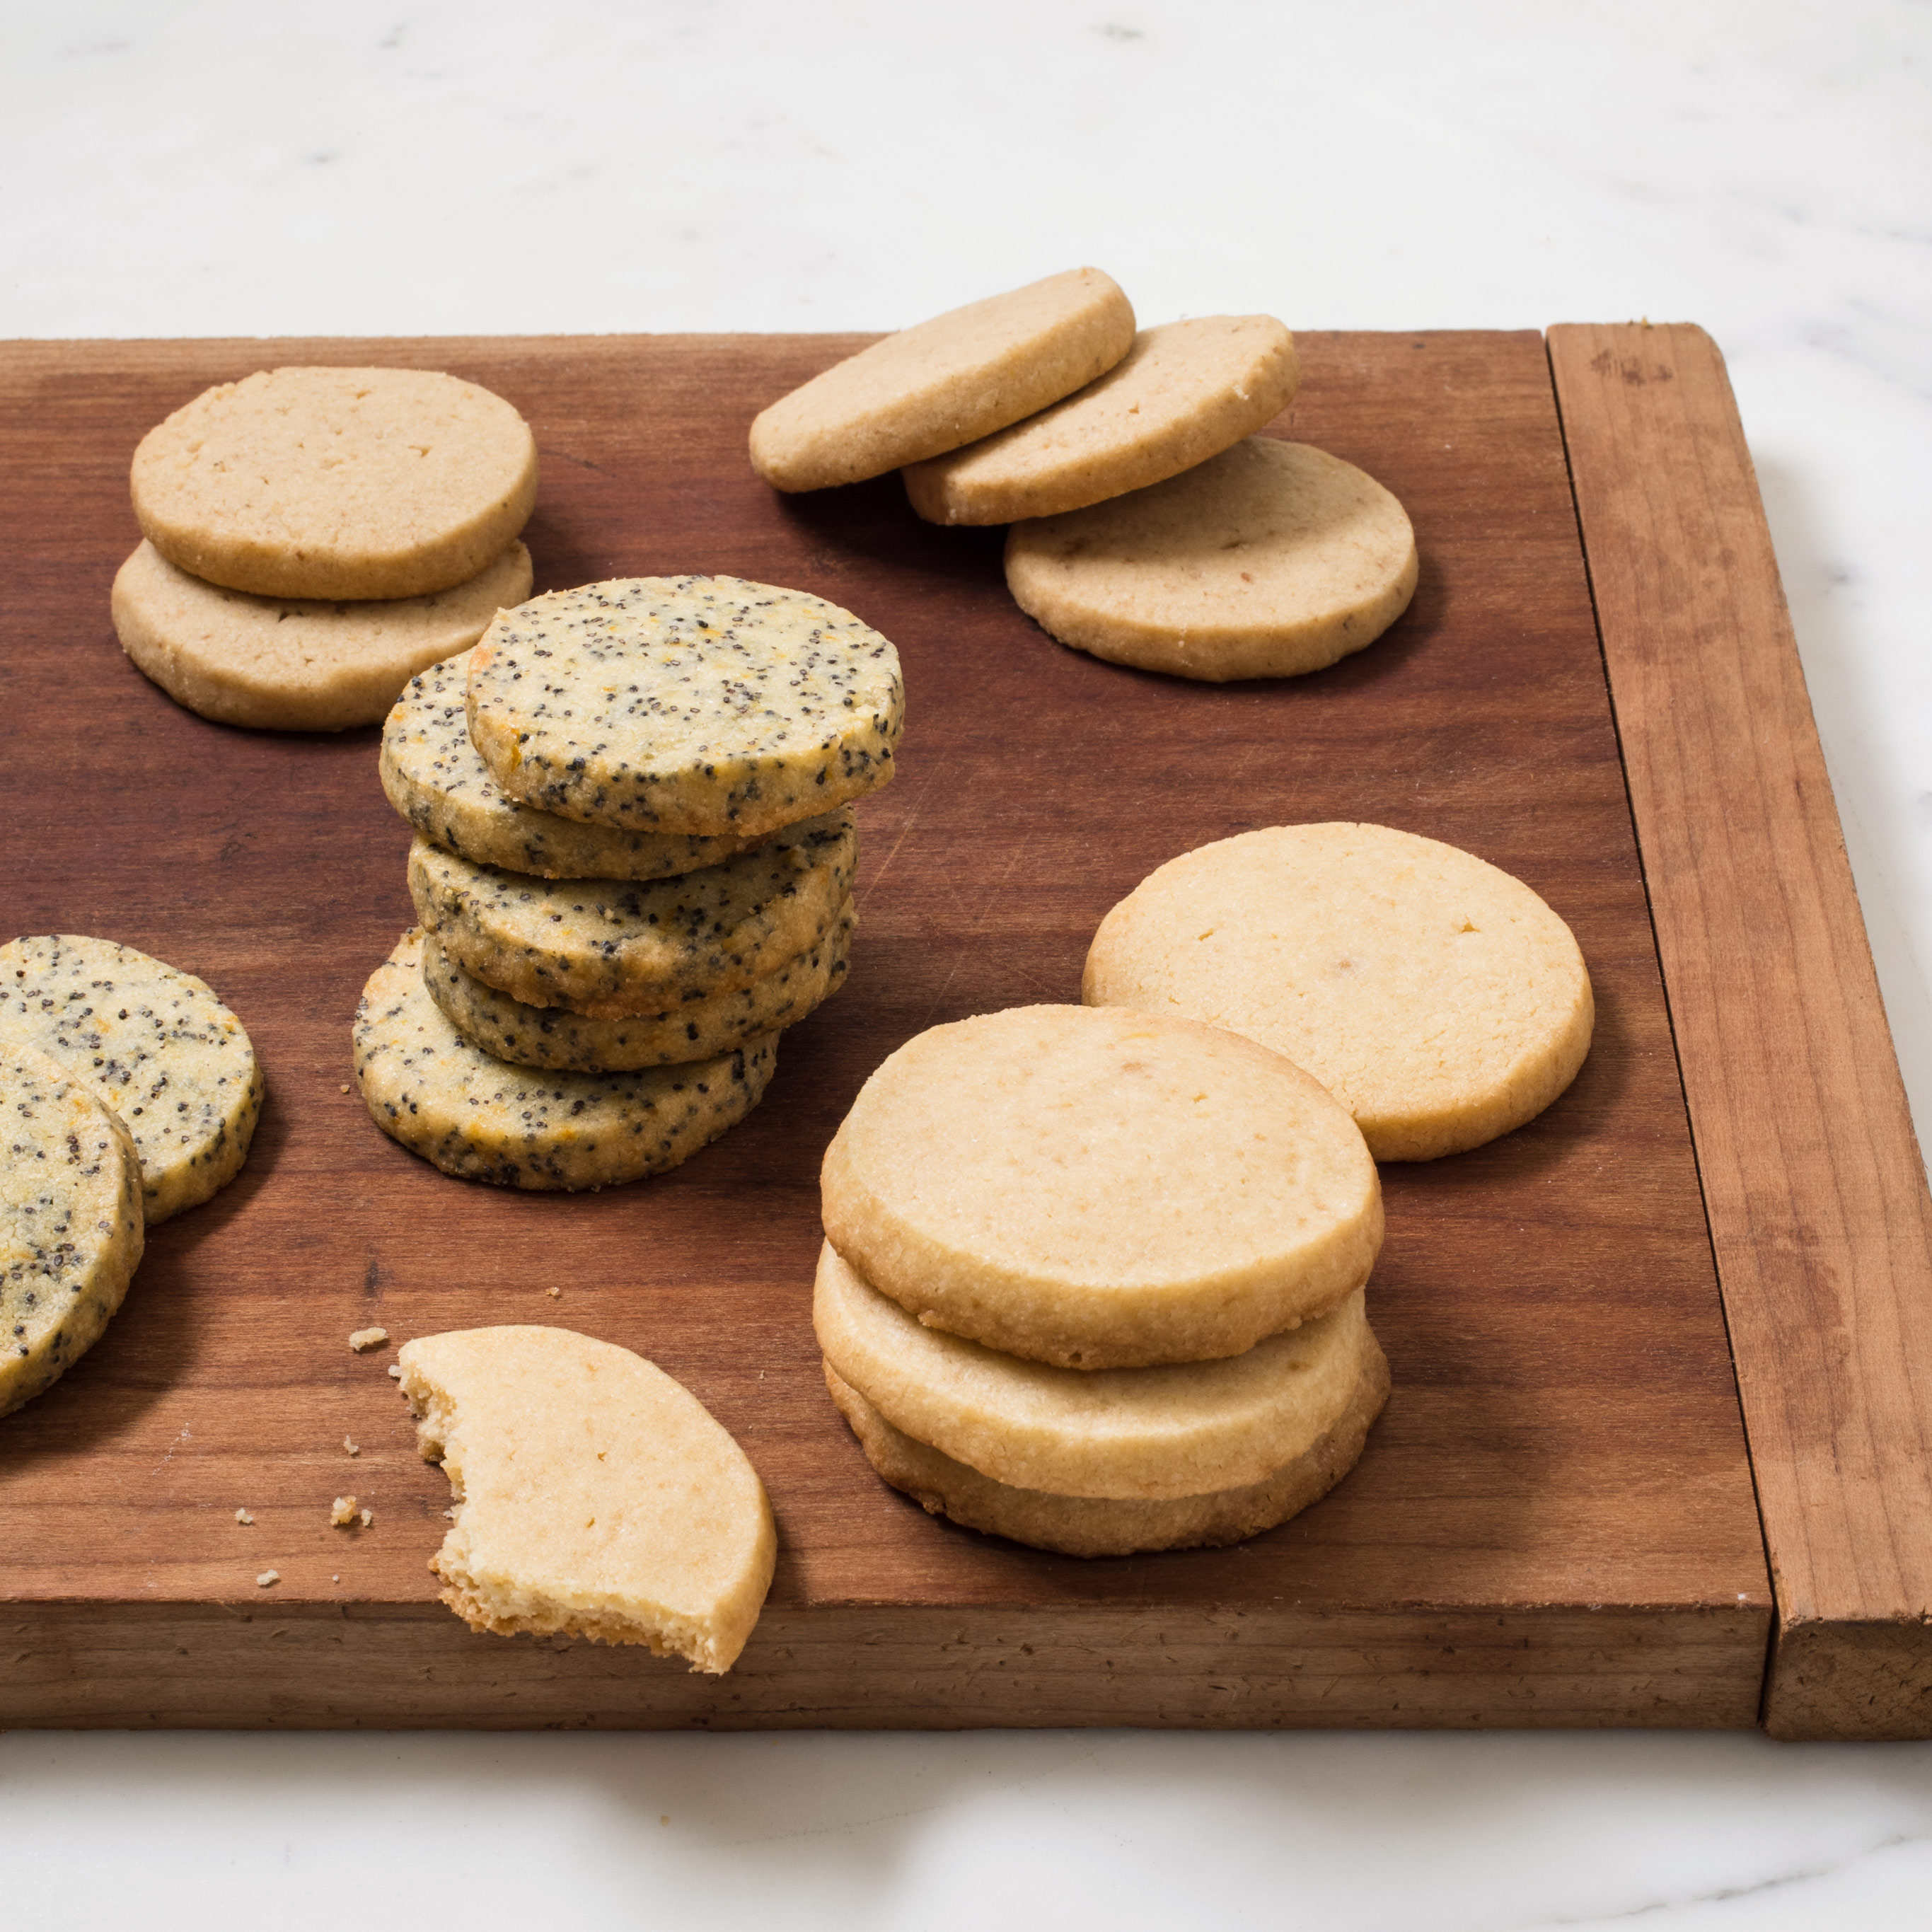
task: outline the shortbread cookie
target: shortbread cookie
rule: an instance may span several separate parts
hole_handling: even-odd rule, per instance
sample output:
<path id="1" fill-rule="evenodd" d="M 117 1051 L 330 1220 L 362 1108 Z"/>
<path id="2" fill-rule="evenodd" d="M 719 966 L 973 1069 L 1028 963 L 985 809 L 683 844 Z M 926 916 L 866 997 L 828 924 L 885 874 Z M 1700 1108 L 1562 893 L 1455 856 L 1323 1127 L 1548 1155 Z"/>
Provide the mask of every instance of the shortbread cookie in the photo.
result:
<path id="1" fill-rule="evenodd" d="M 963 1526 L 1060 1554 L 1094 1557 L 1232 1544 L 1274 1528 L 1320 1498 L 1350 1471 L 1362 1454 L 1368 1431 L 1388 1397 L 1389 1379 L 1385 1357 L 1370 1334 L 1354 1390 L 1341 1416 L 1303 1454 L 1253 1485 L 1196 1496 L 1154 1501 L 1066 1497 L 1000 1484 L 901 1432 L 826 1364 L 827 1388 L 880 1478 L 925 1507 Z"/>
<path id="2" fill-rule="evenodd" d="M 749 453 L 757 472 L 778 490 L 797 492 L 860 481 L 975 442 L 1073 393 L 1120 362 L 1135 339 L 1134 312 L 1119 286 L 1099 270 L 1083 267 L 963 307 L 890 336 L 815 377 L 764 410 L 752 424 Z"/>
<path id="3" fill-rule="evenodd" d="M 323 731 L 382 722 L 409 679 L 428 666 L 475 644 L 500 609 L 526 600 L 533 578 L 528 550 L 517 542 L 476 577 L 450 590 L 408 598 L 343 602 L 260 597 L 212 586 L 175 567 L 145 541 L 122 567 L 112 587 L 112 616 L 124 652 L 142 673 L 184 706 L 218 722 L 257 728 Z"/>
<path id="4" fill-rule="evenodd" d="M 755 1470 L 730 1436 L 688 1391 L 651 1363 L 624 1348 L 563 1329 L 508 1325 L 413 1339 L 399 1352 L 401 1386 L 418 1420 L 418 1444 L 425 1460 L 440 1462 L 454 1493 L 453 1524 L 430 1566 L 443 1582 L 442 1600 L 476 1631 L 581 1636 L 685 1657 L 694 1670 L 719 1675 L 730 1668 L 755 1625 L 773 1574 L 776 1534 L 770 1505 Z"/>
<path id="5" fill-rule="evenodd" d="M 1256 436 L 1166 482 L 1062 516 L 1016 524 L 1009 533 L 1005 556 L 1007 584 L 1018 605 L 1059 641 L 1110 661 L 1209 681 L 1292 675 L 1322 668 L 1375 640 L 1407 608 L 1416 584 L 1418 556 L 1412 526 L 1398 500 L 1364 472 L 1312 446 Z"/>
<path id="6" fill-rule="evenodd" d="M 626 1182 L 674 1168 L 742 1118 L 761 1097 L 775 1065 L 776 1039 L 764 1036 L 711 1060 L 638 1072 L 596 1074 L 520 1068 L 496 1060 L 461 1037 L 430 998 L 423 981 L 419 932 L 410 929 L 365 986 L 354 1024 L 354 1074 L 371 1116 L 386 1134 L 448 1173 L 464 1178 L 535 1190 L 591 1189 Z"/>
<path id="7" fill-rule="evenodd" d="M 1253 1038 L 1309 1070 L 1351 1111 L 1377 1160 L 1426 1160 L 1475 1147 L 1522 1124 L 1552 1103 L 1576 1076 L 1589 1046 L 1594 1013 L 1588 970 L 1568 927 L 1528 886 L 1464 850 L 1412 834 L 1371 824 L 1339 823 L 1277 827 L 1242 834 L 1184 854 L 1160 868 L 1106 916 L 1085 962 L 1082 996 L 1091 1006 L 1186 1015 Z"/>
<path id="8" fill-rule="evenodd" d="M 262 1106 L 263 1084 L 251 1042 L 238 1019 L 204 982 L 136 950 L 110 941 L 71 934 L 20 938 L 0 948 L 0 1040 L 37 1048 L 98 1093 L 128 1127 L 140 1160 L 146 1224 L 152 1226 L 210 1198 L 241 1170 Z"/>
<path id="9" fill-rule="evenodd" d="M 48 1056 L 10 1039 L 0 1044 L 0 1416 L 10 1412 L 46 1388 L 97 1340 L 120 1304 L 144 1249 L 140 1160 L 124 1125 L 98 1096 Z"/>
<path id="10" fill-rule="evenodd" d="M 827 1150 L 821 1173 L 824 1229 L 835 1248 L 871 1283 L 928 1324 L 1015 1354 L 1086 1370 L 1197 1361 L 1241 1353 L 1266 1336 L 1334 1307 L 1365 1282 L 1382 1238 L 1382 1208 L 1374 1164 L 1347 1114 L 1305 1072 L 1254 1043 L 1187 1020 L 1067 1006 L 1011 1009 L 931 1029 L 890 1055 L 865 1084 Z"/>
<path id="11" fill-rule="evenodd" d="M 622 579 L 539 598 L 499 619 L 472 654 L 467 682 L 472 740 L 496 783 L 516 799 L 566 817 L 635 832 L 748 835 L 770 831 L 865 794 L 890 781 L 903 716 L 902 684 L 896 648 L 850 613 L 810 594 L 724 577 Z"/>
<path id="12" fill-rule="evenodd" d="M 496 990 L 443 954 L 434 934 L 424 933 L 422 949 L 425 983 L 440 1008 L 463 1037 L 496 1058 L 520 1065 L 586 1072 L 620 1072 L 711 1058 L 758 1036 L 788 1028 L 806 1018 L 841 985 L 848 966 L 850 936 L 856 920 L 848 904 L 826 940 L 746 987 L 723 994 L 699 994 L 658 1015 L 596 1019 L 561 1009 L 530 1006 Z"/>
<path id="13" fill-rule="evenodd" d="M 399 813 L 430 842 L 477 862 L 542 877 L 647 880 L 673 876 L 717 865 L 766 841 L 770 833 L 706 836 L 624 830 L 565 818 L 512 800 L 495 784 L 470 738 L 466 711 L 466 676 L 470 654 L 466 650 L 412 679 L 387 718 L 380 753 L 380 777 L 386 794 Z"/>
<path id="14" fill-rule="evenodd" d="M 1292 400 L 1300 376 L 1292 334 L 1273 316 L 1205 317 L 1142 331 L 1124 360 L 1085 389 L 1031 418 L 968 447 L 906 469 L 904 478 L 913 507 L 926 520 L 946 524 L 995 524 L 1059 514 L 1163 481 L 1223 451 L 1263 426 Z"/>
<path id="15" fill-rule="evenodd" d="M 560 1006 L 598 1018 L 658 1014 L 684 998 L 728 993 L 767 975 L 830 937 L 849 897 L 858 854 L 856 828 L 848 808 L 790 827 L 758 850 L 702 872 L 651 882 L 594 880 L 548 880 L 472 863 L 417 838 L 410 854 L 408 884 L 422 925 L 436 934 L 442 950 L 484 982 L 530 1005 Z"/>
<path id="16" fill-rule="evenodd" d="M 1008 1486 L 1092 1498 L 1170 1499 L 1256 1484 L 1310 1448 L 1346 1408 L 1358 1380 L 1368 1334 L 1361 1289 L 1327 1313 L 1264 1339 L 1239 1356 L 1159 1366 L 1088 1371 L 1020 1359 L 924 1325 L 894 1300 L 877 1292 L 827 1244 L 821 1250 L 814 1290 L 814 1327 L 826 1360 L 897 1428 Z"/>
<path id="17" fill-rule="evenodd" d="M 212 584 L 269 597 L 334 599 L 408 598 L 451 589 L 479 574 L 508 548 L 530 515 L 537 486 L 537 452 L 530 428 L 512 406 L 487 391 L 447 374 L 392 369 L 284 368 L 208 389 L 144 437 L 134 458 L 130 480 L 135 513 L 146 538 L 168 562 Z"/>

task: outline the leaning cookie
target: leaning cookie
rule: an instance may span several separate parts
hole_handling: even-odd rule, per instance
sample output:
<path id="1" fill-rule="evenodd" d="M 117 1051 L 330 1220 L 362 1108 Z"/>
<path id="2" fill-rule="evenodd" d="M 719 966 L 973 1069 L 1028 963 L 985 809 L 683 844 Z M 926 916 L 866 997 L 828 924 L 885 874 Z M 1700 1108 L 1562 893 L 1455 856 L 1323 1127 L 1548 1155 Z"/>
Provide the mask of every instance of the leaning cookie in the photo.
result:
<path id="1" fill-rule="evenodd" d="M 532 512 L 537 484 L 537 450 L 529 426 L 508 403 L 476 386 L 442 373 L 379 368 L 284 368 L 208 389 L 148 434 L 135 452 L 130 480 L 134 508 L 144 535 L 170 563 L 210 584 L 266 597 L 334 599 L 408 598 L 452 589 L 477 576 L 510 546 Z"/>
<path id="2" fill-rule="evenodd" d="M 470 734 L 496 782 L 510 795 L 546 811 L 625 831 L 747 836 L 771 831 L 878 789 L 890 781 L 903 720 L 903 688 L 896 647 L 848 611 L 806 592 L 724 576 L 620 579 L 538 598 L 499 618 L 472 655 L 467 684 Z"/>
<path id="3" fill-rule="evenodd" d="M 206 983 L 130 946 L 79 934 L 22 937 L 0 947 L 0 1040 L 38 1048 L 98 1094 L 127 1126 L 140 1156 L 146 1221 L 150 1227 L 209 1198 L 241 1171 L 259 1118 L 264 1089 L 253 1045 L 238 1019 Z"/>
<path id="4" fill-rule="evenodd" d="M 575 1073 L 518 1067 L 497 1060 L 462 1038 L 430 998 L 423 982 L 419 933 L 410 929 L 366 984 L 353 1026 L 355 1078 L 372 1118 L 385 1133 L 446 1172 L 460 1178 L 532 1190 L 579 1190 L 621 1184 L 673 1169 L 742 1119 L 761 1098 L 775 1066 L 776 1040 L 767 1035 L 706 1061 L 625 1073 Z"/>
<path id="5" fill-rule="evenodd" d="M 94 1343 L 121 1304 L 144 1249 L 140 1160 L 124 1126 L 99 1096 L 49 1056 L 10 1040 L 0 1046 L 0 1111 L 5 1118 L 7 1160 L 0 1163 L 0 1416 L 44 1391 Z"/>
<path id="6" fill-rule="evenodd" d="M 1086 1558 L 1232 1544 L 1275 1527 L 1325 1496 L 1355 1466 L 1390 1390 L 1387 1361 L 1372 1336 L 1357 1384 L 1346 1408 L 1309 1449 L 1260 1481 L 1245 1486 L 1191 1497 L 1153 1501 L 1064 1496 L 1001 1484 L 897 1430 L 826 1363 L 824 1371 L 828 1389 L 881 1480 L 919 1502 L 927 1510 L 971 1528 L 1057 1553 Z"/>
<path id="7" fill-rule="evenodd" d="M 546 880 L 472 863 L 417 838 L 410 854 L 408 883 L 421 924 L 436 934 L 443 951 L 486 983 L 531 1005 L 562 1006 L 597 1018 L 659 1014 L 682 1000 L 742 988 L 821 943 L 832 932 L 849 896 L 858 853 L 856 829 L 849 809 L 791 826 L 760 848 L 707 870 L 649 882 L 591 880 Z"/>
<path id="8" fill-rule="evenodd" d="M 1014 525 L 1005 548 L 1006 583 L 1018 605 L 1060 642 L 1115 662 L 1209 681 L 1294 675 L 1324 668 L 1374 641 L 1407 608 L 1417 583 L 1417 549 L 1409 520 L 1396 499 L 1360 470 L 1309 446 L 1255 436 L 1172 479 L 1080 511 Z"/>
<path id="9" fill-rule="evenodd" d="M 988 525 L 1059 514 L 1155 484 L 1204 461 L 1262 427 L 1292 400 L 1300 376 L 1292 334 L 1271 316 L 1197 318 L 1142 332 L 1125 358 L 1100 380 L 1054 406 L 982 441 L 904 470 L 904 484 L 914 508 L 926 520 L 944 524 Z"/>
<path id="10" fill-rule="evenodd" d="M 144 541 L 116 574 L 111 602 L 112 618 L 124 652 L 143 674 L 186 708 L 218 722 L 256 728 L 327 732 L 382 721 L 410 679 L 428 666 L 473 645 L 501 609 L 525 601 L 533 580 L 528 550 L 516 542 L 476 576 L 448 590 L 408 598 L 347 602 L 262 597 L 211 585 L 176 568 Z"/>
<path id="11" fill-rule="evenodd" d="M 1348 1108 L 1377 1160 L 1423 1160 L 1472 1148 L 1523 1125 L 1568 1088 L 1588 1052 L 1594 1002 L 1585 960 L 1567 924 L 1529 886 L 1468 852 L 1386 826 L 1342 822 L 1267 828 L 1215 842 L 1168 862 L 1109 911 L 1098 928 L 1084 967 L 1082 998 L 1090 1006 L 1198 1018 L 1256 1040 L 1306 1069 Z"/>
<path id="12" fill-rule="evenodd" d="M 583 1072 L 621 1072 L 707 1059 L 802 1021 L 840 986 L 848 968 L 850 938 L 856 921 L 849 904 L 830 936 L 812 949 L 742 988 L 695 997 L 658 1014 L 610 1019 L 592 1018 L 564 1009 L 530 1006 L 486 984 L 444 953 L 433 933 L 423 934 L 422 954 L 424 982 L 436 1004 L 460 1034 L 495 1058 L 520 1065 Z"/>
<path id="13" fill-rule="evenodd" d="M 686 874 L 722 862 L 765 842 L 770 833 L 711 836 L 627 830 L 566 818 L 523 803 L 497 787 L 470 740 L 466 712 L 466 680 L 470 653 L 466 650 L 412 677 L 386 718 L 380 757 L 380 782 L 392 806 L 430 842 L 472 862 L 544 878 L 650 880 Z"/>
<path id="14" fill-rule="evenodd" d="M 799 492 L 860 481 L 972 442 L 1069 396 L 1120 362 L 1134 340 L 1134 314 L 1124 292 L 1101 271 L 1084 267 L 970 304 L 889 336 L 826 370 L 764 410 L 752 424 L 749 451 L 754 470 L 776 489 Z"/>

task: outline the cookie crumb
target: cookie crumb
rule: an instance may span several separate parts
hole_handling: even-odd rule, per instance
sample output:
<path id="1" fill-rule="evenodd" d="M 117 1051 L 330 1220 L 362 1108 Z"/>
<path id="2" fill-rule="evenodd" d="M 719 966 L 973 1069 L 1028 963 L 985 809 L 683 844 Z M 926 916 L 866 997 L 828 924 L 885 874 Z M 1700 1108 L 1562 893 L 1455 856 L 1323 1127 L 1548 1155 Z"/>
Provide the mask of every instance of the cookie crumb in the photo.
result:
<path id="1" fill-rule="evenodd" d="M 386 1343 L 389 1339 L 387 1329 L 380 1327 L 372 1327 L 352 1332 L 348 1339 L 351 1350 L 360 1354 Z"/>
<path id="2" fill-rule="evenodd" d="M 236 1509 L 234 1520 L 239 1526 L 252 1526 L 255 1521 L 254 1515 L 244 1508 Z"/>
<path id="3" fill-rule="evenodd" d="M 358 1499 L 354 1496 L 335 1498 L 331 1513 L 330 1521 L 332 1526 L 340 1527 L 349 1526 L 355 1521 L 359 1506 Z"/>
<path id="4" fill-rule="evenodd" d="M 343 1439 L 342 1446 L 346 1454 L 351 1457 L 359 1456 L 359 1445 L 349 1436 L 346 1436 Z"/>
<path id="5" fill-rule="evenodd" d="M 274 1569 L 268 1569 L 258 1574 L 255 1580 L 258 1587 L 267 1588 L 280 1582 L 279 1572 Z"/>
<path id="6" fill-rule="evenodd" d="M 561 1287 L 552 1286 L 547 1290 L 547 1295 L 552 1299 L 560 1299 L 562 1293 Z"/>
<path id="7" fill-rule="evenodd" d="M 340 1086 L 339 1090 L 340 1093 L 346 1094 L 349 1093 L 350 1090 L 350 1085 L 346 1083 L 343 1083 Z"/>
<path id="8" fill-rule="evenodd" d="M 340 1579 L 340 1574 L 332 1574 L 331 1582 L 339 1584 Z"/>
<path id="9" fill-rule="evenodd" d="M 399 1365 L 392 1364 L 388 1366 L 388 1373 L 392 1378 L 400 1380 L 402 1372 Z"/>
<path id="10" fill-rule="evenodd" d="M 374 1521 L 373 1510 L 365 1507 L 362 1509 L 359 1513 L 362 1526 L 366 1528 L 371 1527 Z"/>

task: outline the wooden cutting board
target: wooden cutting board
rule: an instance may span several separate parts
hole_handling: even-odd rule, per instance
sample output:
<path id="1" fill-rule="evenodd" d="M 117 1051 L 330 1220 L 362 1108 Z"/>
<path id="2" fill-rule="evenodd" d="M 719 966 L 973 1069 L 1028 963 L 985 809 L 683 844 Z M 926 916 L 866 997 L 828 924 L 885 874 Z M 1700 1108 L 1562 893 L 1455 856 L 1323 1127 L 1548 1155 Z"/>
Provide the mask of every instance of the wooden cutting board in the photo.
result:
<path id="1" fill-rule="evenodd" d="M 1932 1381 L 1925 1195 L 1742 442 L 1715 353 L 1700 331 L 1302 335 L 1303 392 L 1276 429 L 1362 464 L 1408 506 L 1424 560 L 1414 607 L 1383 641 L 1324 674 L 1272 685 L 1200 687 L 1108 666 L 1054 646 L 1006 598 L 998 532 L 935 530 L 911 515 L 896 480 L 781 500 L 749 472 L 744 436 L 755 410 L 863 340 L 820 337 L 13 344 L 0 358 L 1 703 L 15 771 L 0 881 L 8 930 L 90 932 L 130 942 L 210 980 L 252 1031 L 270 1098 L 246 1172 L 217 1202 L 157 1229 L 124 1312 L 76 1370 L 0 1431 L 0 1724 L 132 1726 L 1752 1725 L 1801 1736 L 1932 1731 L 1924 1452 Z M 106 614 L 112 574 L 135 541 L 126 466 L 140 433 L 212 382 L 303 360 L 446 368 L 508 397 L 536 428 L 544 482 L 528 538 L 542 590 L 622 574 L 715 570 L 809 589 L 852 608 L 898 644 L 909 692 L 901 777 L 862 808 L 861 928 L 848 989 L 784 1040 L 772 1089 L 746 1124 L 670 1177 L 589 1196 L 523 1196 L 449 1180 L 383 1138 L 350 1089 L 349 1023 L 362 983 L 409 921 L 404 827 L 379 790 L 374 728 L 325 738 L 226 730 L 178 710 L 121 656 Z M 870 1069 L 918 1030 L 1009 1004 L 1076 1000 L 1085 944 L 1105 910 L 1166 858 L 1252 825 L 1373 820 L 1463 845 L 1531 883 L 1574 926 L 1598 989 L 1597 1043 L 1573 1090 L 1529 1128 L 1460 1158 L 1384 1170 L 1390 1235 L 1370 1294 L 1396 1388 L 1360 1466 L 1330 1497 L 1280 1530 L 1236 1549 L 1087 1563 L 1044 1556 L 938 1522 L 875 1481 L 824 1394 L 808 1319 L 820 1154 Z M 472 1636 L 434 1598 L 446 1484 L 421 1461 L 383 1351 L 352 1354 L 347 1334 L 555 1322 L 637 1348 L 692 1388 L 748 1448 L 772 1496 L 782 1551 L 766 1615 L 737 1668 L 716 1681 L 631 1649 Z M 352 1491 L 375 1512 L 369 1529 L 332 1529 L 331 1502 Z"/>

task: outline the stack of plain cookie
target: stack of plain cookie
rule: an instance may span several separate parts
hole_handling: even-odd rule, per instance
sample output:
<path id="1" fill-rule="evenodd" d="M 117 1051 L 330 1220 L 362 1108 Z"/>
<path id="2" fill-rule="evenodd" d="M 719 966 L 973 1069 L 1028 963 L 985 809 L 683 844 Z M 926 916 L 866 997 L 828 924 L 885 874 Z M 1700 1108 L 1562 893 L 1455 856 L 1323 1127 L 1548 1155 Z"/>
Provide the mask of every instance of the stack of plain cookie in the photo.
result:
<path id="1" fill-rule="evenodd" d="M 538 456 L 530 429 L 514 407 L 484 389 L 445 374 L 390 369 L 284 368 L 207 390 L 149 433 L 136 448 L 130 483 L 143 541 L 116 575 L 111 609 L 122 647 L 142 672 L 183 706 L 224 724 L 284 730 L 331 730 L 380 721 L 412 674 L 476 642 L 498 610 L 527 598 L 532 580 L 530 554 L 517 539 L 535 504 Z"/>
<path id="2" fill-rule="evenodd" d="M 885 338 L 770 406 L 752 425 L 753 466 L 778 489 L 796 491 L 854 482 L 901 467 L 912 506 L 927 520 L 947 525 L 1008 524 L 1006 581 L 1020 606 L 1060 642 L 1118 662 L 1204 680 L 1291 675 L 1322 668 L 1374 640 L 1406 610 L 1417 581 L 1414 534 L 1399 502 L 1359 469 L 1314 448 L 1256 434 L 1293 400 L 1300 378 L 1292 335 L 1269 315 L 1198 317 L 1136 332 L 1132 308 L 1112 280 L 1090 267 L 974 304 Z"/>
<path id="3" fill-rule="evenodd" d="M 1382 1236 L 1382 1202 L 1375 1164 L 1349 1114 L 1313 1079 L 1269 1049 L 1214 1028 L 1130 1011 L 1048 1006 L 1010 1010 L 928 1030 L 889 1058 L 868 1082 L 826 1153 L 822 1179 L 825 1234 L 814 1294 L 814 1323 L 831 1394 L 884 1480 L 960 1523 L 1068 1555 L 1097 1556 L 1229 1543 L 1269 1528 L 1319 1497 L 1354 1465 L 1388 1390 L 1388 1366 L 1365 1319 L 1364 1288 Z"/>
<path id="4" fill-rule="evenodd" d="M 903 717 L 902 684 L 895 647 L 850 614 L 809 594 L 724 577 L 622 579 L 541 597 L 501 614 L 478 646 L 414 678 L 388 719 L 381 753 L 385 791 L 416 830 L 408 882 L 418 920 L 367 985 L 354 1028 L 356 1076 L 374 1118 L 392 1137 L 452 1174 L 530 1189 L 598 1188 L 671 1168 L 742 1118 L 762 1096 L 775 1066 L 777 1037 L 837 988 L 848 968 L 858 844 L 851 802 L 890 780 Z"/>

